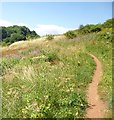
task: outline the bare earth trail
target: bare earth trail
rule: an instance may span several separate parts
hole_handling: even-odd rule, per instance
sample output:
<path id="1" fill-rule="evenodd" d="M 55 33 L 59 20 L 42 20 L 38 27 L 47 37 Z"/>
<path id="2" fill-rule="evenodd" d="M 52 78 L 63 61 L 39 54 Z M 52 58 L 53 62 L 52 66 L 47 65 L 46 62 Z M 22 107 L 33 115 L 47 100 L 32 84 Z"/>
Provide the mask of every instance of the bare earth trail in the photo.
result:
<path id="1" fill-rule="evenodd" d="M 94 60 L 96 64 L 96 69 L 93 76 L 92 81 L 89 85 L 87 92 L 87 100 L 89 104 L 89 106 L 86 111 L 86 118 L 104 118 L 104 114 L 106 109 L 106 105 L 105 104 L 100 98 L 98 94 L 98 85 L 101 79 L 102 73 L 102 67 L 101 63 L 94 55 L 90 54 L 89 54 Z"/>

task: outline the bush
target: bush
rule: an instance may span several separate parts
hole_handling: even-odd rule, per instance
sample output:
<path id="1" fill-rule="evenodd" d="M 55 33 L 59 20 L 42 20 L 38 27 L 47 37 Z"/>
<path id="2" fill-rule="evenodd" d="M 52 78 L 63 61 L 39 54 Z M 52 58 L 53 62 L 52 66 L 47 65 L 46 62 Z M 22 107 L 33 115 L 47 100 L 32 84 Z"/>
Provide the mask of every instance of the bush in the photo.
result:
<path id="1" fill-rule="evenodd" d="M 57 62 L 61 60 L 60 59 L 57 54 L 56 52 L 49 51 L 45 51 L 43 50 L 42 52 L 45 57 L 46 55 L 46 57 L 45 61 L 48 62 L 52 63 L 50 64 L 54 64 L 59 63 Z"/>
<path id="2" fill-rule="evenodd" d="M 46 39 L 49 40 L 55 39 L 54 38 L 54 36 L 52 35 L 47 35 Z"/>
<path id="3" fill-rule="evenodd" d="M 87 25 L 80 27 L 79 32 L 81 34 L 85 34 L 94 32 L 98 32 L 101 31 L 101 24 L 94 25 L 92 24 L 87 24 Z"/>
<path id="4" fill-rule="evenodd" d="M 114 27 L 113 25 L 114 21 L 114 17 L 113 19 L 109 19 L 105 21 L 102 25 L 103 28 L 110 28 Z"/>
<path id="5" fill-rule="evenodd" d="M 56 55 L 58 54 L 53 53 L 49 53 L 48 56 L 48 61 L 51 62 L 56 61 L 54 60 L 59 60 L 58 56 Z"/>
<path id="6" fill-rule="evenodd" d="M 68 39 L 72 39 L 76 37 L 77 36 L 74 31 L 69 31 L 64 34 Z"/>
<path id="7" fill-rule="evenodd" d="M 101 31 L 101 24 L 99 24 L 91 26 L 90 32 L 97 32 Z"/>
<path id="8" fill-rule="evenodd" d="M 109 31 L 105 31 L 107 32 L 101 32 L 96 36 L 98 40 L 105 40 L 111 42 L 112 42 L 112 36 L 113 34 Z"/>
<path id="9" fill-rule="evenodd" d="M 3 46 L 7 46 L 7 43 L 3 42 L 0 42 L 0 45 Z"/>

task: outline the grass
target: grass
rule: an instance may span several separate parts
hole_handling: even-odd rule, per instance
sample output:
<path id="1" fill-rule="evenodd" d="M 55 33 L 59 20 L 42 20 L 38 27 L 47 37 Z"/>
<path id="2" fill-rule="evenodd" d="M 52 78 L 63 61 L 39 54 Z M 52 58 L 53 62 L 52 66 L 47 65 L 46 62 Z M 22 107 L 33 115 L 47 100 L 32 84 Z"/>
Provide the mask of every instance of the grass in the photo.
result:
<path id="1" fill-rule="evenodd" d="M 92 33 L 94 34 L 83 35 L 73 39 L 69 39 L 45 41 L 41 42 L 38 44 L 32 44 L 36 42 L 34 42 L 27 48 L 23 50 L 19 49 L 16 54 L 10 54 L 10 49 L 8 56 L 6 56 L 1 60 L 2 70 L 1 75 L 2 73 L 2 90 L 3 94 L 2 101 L 2 118 L 83 118 L 85 114 L 85 111 L 88 105 L 86 98 L 86 90 L 88 86 L 92 79 L 93 73 L 95 69 L 95 64 L 93 60 L 87 53 L 90 52 L 98 57 L 101 61 L 103 65 L 103 75 L 101 83 L 99 85 L 99 92 L 101 97 L 104 101 L 108 101 L 110 109 L 111 109 L 111 74 L 112 76 L 111 69 L 111 44 L 110 37 L 104 36 L 103 33 Z"/>
<path id="2" fill-rule="evenodd" d="M 73 48 L 72 47 L 72 40 L 71 42 L 71 46 L 70 43 L 66 50 L 65 43 L 63 48 L 55 42 L 47 43 L 40 46 L 31 48 L 24 52 L 19 53 L 26 58 L 22 59 L 22 57 L 17 59 L 14 57 L 11 59 L 3 58 L 2 63 L 5 68 L 2 69 L 6 72 L 3 76 L 3 112 L 3 118 L 7 117 L 14 118 L 22 117 L 25 118 L 31 118 L 43 117 L 41 118 L 47 117 L 45 118 L 51 117 L 60 118 L 67 117 L 71 117 L 75 118 L 84 117 L 84 113 L 87 106 L 87 103 L 84 89 L 85 90 L 88 84 L 91 80 L 93 72 L 95 68 L 95 66 L 94 62 L 86 53 L 82 52 L 79 51 L 78 45 Z M 38 51 L 38 54 L 33 55 L 30 51 Z M 52 62 L 56 62 L 53 65 Z M 9 77 L 9 73 L 10 75 L 10 80 Z M 50 45 L 52 46 L 50 49 Z M 63 52 L 66 51 L 68 52 Z M 10 73 L 8 72 L 11 71 Z"/>
<path id="3" fill-rule="evenodd" d="M 100 96 L 103 101 L 105 101 L 108 106 L 108 110 L 109 109 L 106 114 L 108 114 L 105 117 L 111 118 L 112 116 L 111 112 L 112 110 L 112 41 L 111 43 L 112 39 L 111 34 L 110 36 L 108 35 L 106 36 L 107 31 L 104 32 L 101 32 L 96 35 L 93 40 L 90 40 L 92 41 L 86 44 L 88 44 L 87 47 L 87 51 L 88 51 L 95 55 L 99 58 L 102 63 L 103 72 L 102 79 L 98 87 L 99 87 L 98 89 Z M 109 113 L 111 115 L 108 115 Z"/>
<path id="4" fill-rule="evenodd" d="M 110 44 L 106 46 L 108 47 L 103 47 L 106 45 L 103 43 L 102 42 L 99 46 L 98 42 L 96 46 L 92 46 L 90 47 L 89 45 L 88 49 L 93 49 L 89 51 L 91 51 L 91 52 L 97 55 L 102 62 L 103 63 L 102 67 L 103 65 L 103 74 L 104 72 L 103 76 L 102 80 L 103 79 L 99 86 L 100 91 L 99 89 L 99 91 L 105 95 L 101 97 L 103 97 L 103 100 L 104 98 L 107 102 L 107 99 L 112 97 L 111 94 L 112 96 L 111 90 L 112 90 L 111 86 L 112 82 L 112 75 L 111 77 L 112 73 L 111 68 L 112 68 L 111 66 L 112 62 L 111 60 L 112 56 L 111 54 L 111 50 L 108 49 L 111 49 L 111 44 L 109 43 Z M 106 98 L 107 95 L 111 97 Z M 102 88 L 103 87 L 105 88 Z"/>

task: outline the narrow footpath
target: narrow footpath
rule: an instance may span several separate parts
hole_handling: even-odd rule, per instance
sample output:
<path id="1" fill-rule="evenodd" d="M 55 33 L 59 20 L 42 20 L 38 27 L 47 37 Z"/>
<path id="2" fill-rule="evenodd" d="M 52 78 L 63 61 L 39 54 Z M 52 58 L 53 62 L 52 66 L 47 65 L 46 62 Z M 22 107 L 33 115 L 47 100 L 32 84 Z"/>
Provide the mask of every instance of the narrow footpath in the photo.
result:
<path id="1" fill-rule="evenodd" d="M 102 73 L 102 67 L 101 63 L 94 55 L 90 54 L 89 54 L 94 60 L 96 64 L 96 69 L 93 76 L 92 81 L 89 85 L 88 89 L 87 90 L 87 99 L 89 106 L 86 111 L 86 116 L 84 117 L 89 118 L 104 118 L 104 114 L 106 109 L 106 105 L 105 104 L 100 98 L 98 92 L 98 85 L 101 79 Z"/>

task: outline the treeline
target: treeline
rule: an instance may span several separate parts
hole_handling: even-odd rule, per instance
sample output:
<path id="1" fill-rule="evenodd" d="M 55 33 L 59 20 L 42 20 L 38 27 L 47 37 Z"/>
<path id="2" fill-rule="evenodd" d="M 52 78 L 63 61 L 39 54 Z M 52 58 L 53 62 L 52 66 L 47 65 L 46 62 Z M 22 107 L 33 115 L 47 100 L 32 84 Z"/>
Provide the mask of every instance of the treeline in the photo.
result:
<path id="1" fill-rule="evenodd" d="M 24 26 L 20 26 L 14 25 L 15 26 L 5 27 L 0 27 L 1 36 L 0 37 L 0 44 L 5 45 L 9 45 L 17 41 L 25 40 L 32 39 L 40 37 L 35 31 L 30 31 L 29 28 L 28 28 Z"/>
<path id="2" fill-rule="evenodd" d="M 5 27 L 0 27 L 0 44 L 3 45 L 9 45 L 17 41 L 26 40 L 37 38 L 41 37 L 34 31 L 30 31 L 29 28 L 28 28 L 24 26 L 20 26 L 14 25 L 15 26 Z M 80 29 L 69 31 L 63 34 L 69 39 L 72 39 L 80 35 L 88 34 L 91 33 L 103 31 L 106 28 L 111 29 L 109 28 L 114 28 L 114 24 L 112 24 L 114 20 L 114 18 L 112 19 L 110 19 L 106 21 L 102 24 L 98 24 L 94 25 L 95 24 L 80 25 L 79 28 Z M 51 35 L 46 37 L 50 40 L 53 39 L 53 36 Z"/>
<path id="3" fill-rule="evenodd" d="M 109 19 L 102 24 L 95 24 L 97 25 L 92 24 L 88 24 L 84 26 L 85 25 L 80 25 L 79 28 L 80 29 L 69 31 L 64 34 L 67 38 L 72 39 L 79 35 L 82 35 L 95 32 L 99 32 L 106 28 L 110 28 L 108 29 L 113 28 L 114 28 L 114 24 L 112 24 L 114 20 L 114 17 L 113 19 Z"/>

